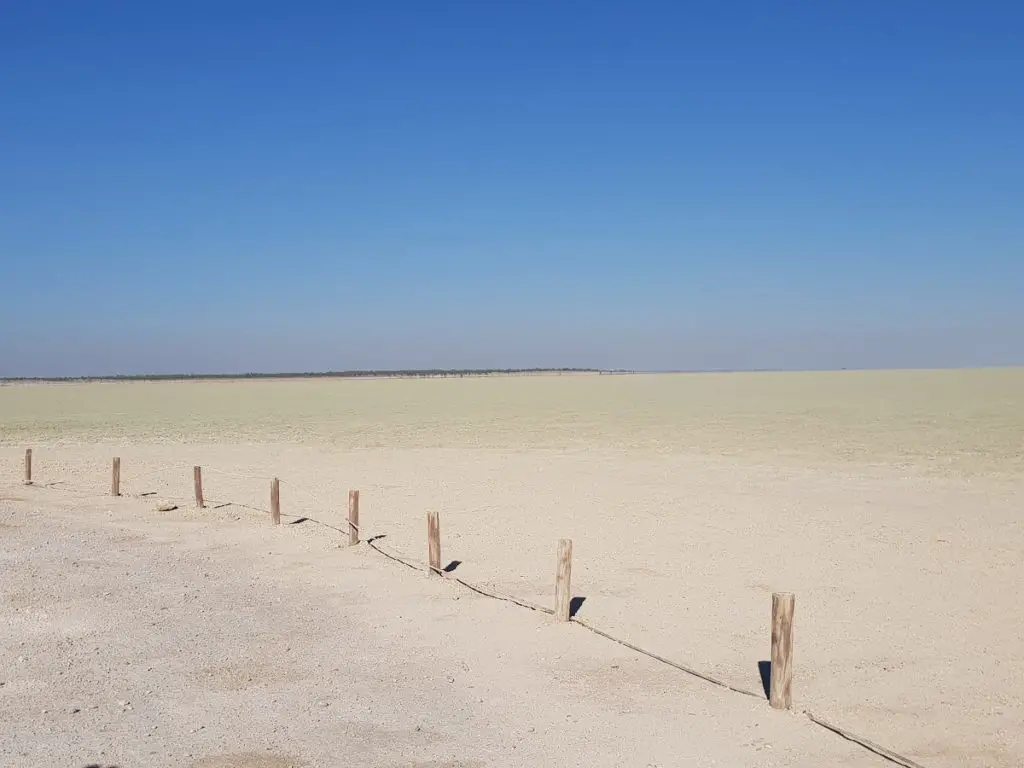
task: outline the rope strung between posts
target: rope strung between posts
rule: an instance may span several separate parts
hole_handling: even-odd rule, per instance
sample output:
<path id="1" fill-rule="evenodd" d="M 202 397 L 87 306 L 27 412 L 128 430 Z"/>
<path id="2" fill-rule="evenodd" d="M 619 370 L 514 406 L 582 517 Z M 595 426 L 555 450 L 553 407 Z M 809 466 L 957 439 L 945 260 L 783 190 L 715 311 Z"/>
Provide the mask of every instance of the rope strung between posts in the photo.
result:
<path id="1" fill-rule="evenodd" d="M 905 768 L 925 768 L 921 764 L 846 730 L 819 718 L 809 711 L 803 710 L 810 721 L 850 741 L 859 745 L 881 757 Z"/>
<path id="2" fill-rule="evenodd" d="M 665 658 L 653 652 L 616 637 L 576 617 L 569 617 L 571 621 L 598 635 L 639 653 L 712 684 L 734 692 L 757 698 L 763 698 L 759 694 L 737 687 L 687 666 Z M 554 614 L 553 609 L 543 607 L 515 597 L 501 594 L 442 571 L 441 575 L 447 579 L 458 583 L 479 594 L 508 602 L 536 611 L 550 615 Z M 416 564 L 399 556 L 394 552 L 386 552 L 377 545 L 376 540 L 383 537 L 377 536 L 366 542 L 370 547 L 389 558 L 416 570 L 426 572 L 430 570 L 428 567 Z"/>
<path id="3" fill-rule="evenodd" d="M 755 698 L 763 698 L 760 694 L 735 686 L 685 665 L 673 661 L 627 641 L 616 637 L 577 617 L 570 617 L 570 621 L 595 634 L 708 683 L 732 692 Z M 852 732 L 818 717 L 805 709 L 802 713 L 813 723 L 903 768 L 925 768 L 923 765 Z M 442 570 L 436 572 L 446 580 L 455 582 L 479 595 L 510 603 L 534 611 L 550 615 L 554 614 L 553 610 L 467 581 Z M 377 535 L 363 542 L 379 554 L 414 570 L 426 573 L 432 571 L 430 567 L 414 561 L 394 550 L 388 551 L 378 543 L 385 535 Z M 57 486 L 66 484 L 65 480 L 34 486 L 41 489 L 60 491 L 83 498 L 105 498 L 102 494 L 86 491 L 81 495 L 73 488 Z M 210 500 L 210 505 L 214 508 L 233 506 L 270 515 L 267 509 L 230 501 L 219 502 Z M 283 515 L 281 516 L 311 522 L 341 533 L 348 531 L 317 519 L 300 515 Z M 346 528 L 352 528 L 359 532 L 360 526 L 351 521 L 346 521 Z M 172 497 L 168 500 L 187 502 L 183 497 Z"/>
<path id="4" fill-rule="evenodd" d="M 379 553 L 414 570 L 426 573 L 433 572 L 450 581 L 458 583 L 467 588 L 484 596 L 515 604 L 522 607 L 550 615 L 555 612 L 551 609 L 536 605 L 522 599 L 492 591 L 444 571 L 435 571 L 427 566 L 416 563 L 398 554 L 393 550 L 389 553 L 376 542 L 384 536 L 380 535 L 367 540 L 365 543 Z"/>
<path id="5" fill-rule="evenodd" d="M 687 666 L 661 656 L 634 644 L 616 637 L 577 617 L 570 617 L 570 621 L 595 634 L 711 684 L 739 694 L 760 699 L 763 695 L 737 687 Z M 846 739 L 903 768 L 926 768 L 912 760 L 818 717 L 804 709 L 803 714 L 813 723 Z M 494 592 L 455 576 L 441 571 L 440 575 L 484 596 L 512 603 L 531 610 L 553 615 L 555 611 L 518 598 Z M 421 565 L 399 555 L 393 550 L 389 552 L 380 547 L 377 541 L 384 535 L 369 538 L 365 543 L 371 548 L 390 559 L 417 571 L 426 572 L 432 570 L 427 566 Z"/>

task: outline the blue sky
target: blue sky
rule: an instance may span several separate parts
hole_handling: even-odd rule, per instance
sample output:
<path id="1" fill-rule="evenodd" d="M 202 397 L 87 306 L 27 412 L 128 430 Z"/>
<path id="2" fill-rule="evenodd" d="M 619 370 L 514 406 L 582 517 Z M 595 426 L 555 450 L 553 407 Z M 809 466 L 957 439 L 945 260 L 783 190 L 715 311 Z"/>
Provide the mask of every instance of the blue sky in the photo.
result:
<path id="1" fill-rule="evenodd" d="M 0 307 L 0 376 L 419 367 L 591 366 L 657 369 L 949 366 L 1024 363 L 1024 5 L 1013 2 L 558 2 L 40 2 L 0 0 L 0 241 L 4 294 Z"/>

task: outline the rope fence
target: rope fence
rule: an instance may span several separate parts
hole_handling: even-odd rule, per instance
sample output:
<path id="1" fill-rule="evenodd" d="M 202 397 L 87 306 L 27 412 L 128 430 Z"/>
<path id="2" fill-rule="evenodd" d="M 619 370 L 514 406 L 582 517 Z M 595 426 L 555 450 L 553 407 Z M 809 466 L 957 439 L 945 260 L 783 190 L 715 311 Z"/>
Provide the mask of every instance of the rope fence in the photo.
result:
<path id="1" fill-rule="evenodd" d="M 572 542 L 566 539 L 558 541 L 554 608 L 548 608 L 486 586 L 470 582 L 441 568 L 440 520 L 437 512 L 427 512 L 428 563 L 423 563 L 381 543 L 386 535 L 380 534 L 363 540 L 367 547 L 387 559 L 428 575 L 455 583 L 477 594 L 551 616 L 557 621 L 575 624 L 596 635 L 716 687 L 749 697 L 764 698 L 762 694 L 739 687 L 615 636 L 572 614 L 570 606 Z M 160 495 L 165 501 L 186 506 L 192 500 L 198 509 L 235 507 L 267 515 L 273 525 L 280 525 L 282 516 L 315 524 L 345 535 L 349 546 L 360 544 L 359 490 L 350 490 L 348 496 L 348 517 L 344 528 L 304 515 L 281 514 L 280 481 L 277 477 L 246 474 L 193 465 L 194 499 Z M 794 596 L 790 593 L 772 593 L 771 653 L 768 698 L 773 709 L 792 710 L 792 669 Z M 269 482 L 269 508 L 234 501 L 206 499 L 203 484 L 204 472 L 247 482 Z M 802 710 L 809 721 L 903 768 L 925 768 L 921 764 L 817 716 L 808 710 Z M 102 498 L 109 494 L 73 486 L 61 479 L 38 483 L 33 472 L 33 450 L 26 449 L 24 461 L 23 485 L 59 492 L 78 498 Z M 161 487 L 167 472 L 150 471 L 130 475 L 132 486 L 141 489 L 127 495 L 142 499 L 157 495 L 155 491 L 142 491 L 141 487 Z M 110 496 L 121 496 L 121 457 L 113 457 L 110 466 Z M 288 494 L 296 492 L 317 508 L 335 506 L 301 486 L 286 483 Z M 152 484 L 148 486 L 139 485 L 140 479 Z M 188 471 L 183 463 L 181 470 L 184 477 Z"/>

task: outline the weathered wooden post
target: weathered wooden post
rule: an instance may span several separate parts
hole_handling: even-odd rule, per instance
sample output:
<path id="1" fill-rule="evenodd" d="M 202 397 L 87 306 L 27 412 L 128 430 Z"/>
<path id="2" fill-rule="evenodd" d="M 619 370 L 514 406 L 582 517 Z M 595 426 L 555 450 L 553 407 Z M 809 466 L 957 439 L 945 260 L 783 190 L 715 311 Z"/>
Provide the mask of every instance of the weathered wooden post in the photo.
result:
<path id="1" fill-rule="evenodd" d="M 439 515 L 435 510 L 427 513 L 429 574 L 434 575 L 441 575 L 441 552 L 439 522 Z"/>
<path id="2" fill-rule="evenodd" d="M 359 490 L 349 490 L 348 510 L 349 546 L 353 546 L 359 543 Z"/>
<path id="3" fill-rule="evenodd" d="M 555 619 L 560 622 L 566 622 L 570 620 L 571 604 L 571 575 L 572 541 L 568 539 L 562 539 L 558 542 L 555 592 Z"/>
<path id="4" fill-rule="evenodd" d="M 24 467 L 24 485 L 32 485 L 32 449 L 28 448 L 25 452 Z"/>
<path id="5" fill-rule="evenodd" d="M 202 471 L 200 466 L 194 466 L 194 490 L 196 507 L 201 509 L 205 506 L 204 502 L 202 480 Z"/>
<path id="6" fill-rule="evenodd" d="M 777 709 L 790 709 L 792 705 L 792 684 L 793 622 L 795 603 L 795 596 L 791 593 L 772 593 L 771 653 L 770 688 L 769 696 L 770 706 Z"/>
<path id="7" fill-rule="evenodd" d="M 111 490 L 111 496 L 120 496 L 120 457 L 114 457 L 112 463 Z"/>
<path id="8" fill-rule="evenodd" d="M 272 524 L 277 525 L 281 525 L 280 506 L 279 479 L 275 477 L 271 482 L 270 499 L 270 508 Z"/>

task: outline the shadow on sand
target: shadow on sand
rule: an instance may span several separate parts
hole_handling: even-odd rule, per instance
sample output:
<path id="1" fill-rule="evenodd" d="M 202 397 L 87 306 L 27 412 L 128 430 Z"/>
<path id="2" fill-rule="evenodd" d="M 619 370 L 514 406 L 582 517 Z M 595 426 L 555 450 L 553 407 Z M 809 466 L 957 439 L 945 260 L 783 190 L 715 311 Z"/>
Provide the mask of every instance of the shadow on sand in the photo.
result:
<path id="1" fill-rule="evenodd" d="M 576 596 L 571 599 L 570 604 L 570 612 L 569 610 L 570 617 L 575 617 L 581 609 L 587 598 L 582 596 Z"/>
<path id="2" fill-rule="evenodd" d="M 768 699 L 770 695 L 771 667 L 771 661 L 759 661 L 758 666 L 765 698 Z"/>

